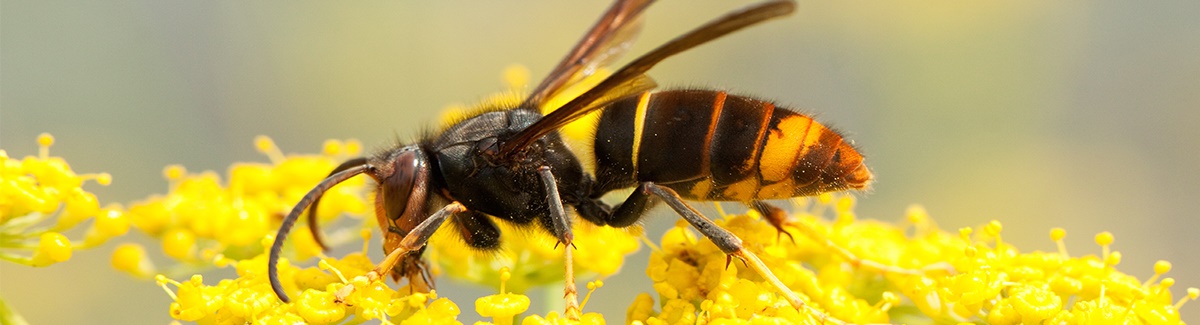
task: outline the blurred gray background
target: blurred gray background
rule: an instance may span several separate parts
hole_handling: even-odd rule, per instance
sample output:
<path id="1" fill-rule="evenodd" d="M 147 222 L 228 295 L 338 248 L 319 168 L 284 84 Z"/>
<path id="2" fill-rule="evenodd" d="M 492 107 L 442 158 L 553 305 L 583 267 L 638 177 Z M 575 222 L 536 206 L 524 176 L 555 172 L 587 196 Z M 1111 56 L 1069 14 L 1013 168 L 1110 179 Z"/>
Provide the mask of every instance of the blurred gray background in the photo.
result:
<path id="1" fill-rule="evenodd" d="M 910 203 L 922 203 L 945 230 L 980 225 L 994 218 L 1004 222 L 1004 238 L 1026 251 L 1055 249 L 1048 237 L 1050 227 L 1066 227 L 1072 255 L 1099 253 L 1091 238 L 1099 231 L 1112 231 L 1125 258 L 1119 268 L 1145 280 L 1157 259 L 1168 259 L 1175 264 L 1176 294 L 1200 283 L 1200 258 L 1197 253 L 1200 201 L 1200 2 L 944 1 L 801 3 L 795 15 L 744 31 L 668 60 L 649 73 L 666 87 L 696 86 L 721 88 L 772 99 L 810 113 L 845 132 L 863 151 L 878 178 L 874 191 L 860 198 L 860 217 L 897 221 Z M 608 4 L 602 1 L 429 2 L 45 1 L 4 0 L 0 6 L 0 146 L 15 158 L 36 152 L 35 136 L 49 131 L 59 139 L 51 152 L 67 158 L 78 172 L 112 172 L 113 185 L 89 187 L 105 202 L 128 202 L 167 190 L 160 171 L 166 164 L 183 164 L 190 170 L 223 170 L 234 161 L 266 161 L 251 146 L 254 135 L 271 135 L 286 152 L 316 152 L 325 138 L 359 138 L 370 148 L 381 148 L 433 124 L 442 106 L 471 103 L 505 87 L 499 75 L 505 66 L 518 63 L 531 67 L 535 81 L 547 72 Z M 34 323 L 166 324 L 169 298 L 151 283 L 130 280 L 107 266 L 112 246 L 77 253 L 71 261 L 40 270 L 0 263 L 0 295 Z M 653 6 L 633 56 L 746 2 L 668 0 Z M 644 248 L 586 309 L 605 312 L 618 324 L 636 292 L 651 291 L 644 275 Z M 496 289 L 456 285 L 441 290 L 456 297 L 468 323 L 474 319 L 473 298 Z M 676 217 L 658 210 L 648 232 L 655 240 Z M 1185 320 L 1200 323 L 1200 306 L 1193 302 L 1184 308 Z"/>

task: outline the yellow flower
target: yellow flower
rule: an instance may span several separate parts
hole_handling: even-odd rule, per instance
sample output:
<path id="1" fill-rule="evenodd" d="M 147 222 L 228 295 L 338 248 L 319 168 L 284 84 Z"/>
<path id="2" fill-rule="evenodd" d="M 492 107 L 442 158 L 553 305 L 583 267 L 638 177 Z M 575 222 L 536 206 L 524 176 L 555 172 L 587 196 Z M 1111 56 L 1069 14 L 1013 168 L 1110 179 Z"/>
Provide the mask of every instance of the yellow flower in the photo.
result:
<path id="1" fill-rule="evenodd" d="M 509 267 L 513 277 L 508 283 L 509 290 L 520 293 L 537 286 L 562 283 L 564 268 L 564 249 L 574 249 L 574 270 L 577 278 L 605 277 L 616 273 L 622 265 L 625 256 L 637 250 L 640 245 L 638 239 L 625 230 L 595 226 L 578 219 L 573 225 L 575 239 L 573 248 L 556 245 L 556 240 L 546 234 L 524 230 L 503 222 L 496 223 L 504 237 L 499 252 L 481 252 L 469 249 L 449 226 L 440 230 L 428 241 L 431 249 L 430 259 L 440 266 L 439 271 L 449 276 L 477 283 L 499 283 L 497 270 L 503 267 Z"/>
<path id="2" fill-rule="evenodd" d="M 922 208 L 910 208 L 907 220 L 918 229 L 912 236 L 904 235 L 905 227 L 867 221 L 853 221 L 850 208 L 841 198 L 821 199 L 796 215 L 785 230 L 798 235 L 795 242 L 777 239 L 770 224 L 756 220 L 755 214 L 724 217 L 716 222 L 746 240 L 746 247 L 770 258 L 767 263 L 788 287 L 805 295 L 805 303 L 827 312 L 837 320 L 849 322 L 888 322 L 900 318 L 909 321 L 923 318 L 943 322 L 984 322 L 998 324 L 1060 323 L 1180 324 L 1178 307 L 1195 297 L 1185 297 L 1172 305 L 1169 277 L 1156 284 L 1155 280 L 1171 269 L 1165 260 L 1155 264 L 1156 276 L 1144 282 L 1116 270 L 1122 255 L 1109 249 L 1114 240 L 1111 233 L 1097 234 L 1096 241 L 1102 248 L 1101 256 L 1068 257 L 1064 245 L 1055 253 L 1023 253 L 1000 240 L 1002 226 L 997 220 L 983 226 L 981 232 L 962 229 L 959 236 L 935 228 Z M 741 269 L 736 261 L 724 267 L 724 254 L 713 250 L 708 239 L 695 240 L 684 227 L 677 227 L 662 237 L 662 250 L 653 252 L 648 272 L 661 301 L 655 305 L 649 295 L 638 296 L 627 312 L 627 320 L 647 324 L 688 322 L 719 323 L 728 321 L 749 322 L 815 323 L 819 321 L 779 299 L 775 290 L 755 274 Z M 1058 228 L 1051 231 L 1051 239 L 1060 243 L 1066 231 Z M 835 214 L 832 222 L 813 214 L 830 209 Z M 939 263 L 947 263 L 952 269 L 942 268 Z"/>
<path id="3" fill-rule="evenodd" d="M 154 275 L 154 268 L 147 256 L 145 249 L 138 244 L 126 243 L 118 246 L 114 251 L 111 257 L 111 264 L 116 269 L 139 278 L 148 278 Z"/>
<path id="4" fill-rule="evenodd" d="M 44 266 L 65 261 L 71 257 L 72 253 L 72 249 L 70 241 L 64 235 L 54 232 L 47 232 L 41 234 L 38 247 L 35 251 L 32 260 L 34 266 Z"/>
<path id="5" fill-rule="evenodd" d="M 307 322 L 314 324 L 325 324 L 334 322 L 342 319 L 346 316 L 345 306 L 334 302 L 334 295 L 328 292 L 309 289 L 304 291 L 298 299 L 296 308 L 299 315 Z"/>
<path id="6" fill-rule="evenodd" d="M 228 184 L 223 184 L 219 176 L 214 172 L 189 173 L 182 166 L 172 165 L 164 169 L 164 175 L 171 183 L 171 190 L 167 194 L 154 196 L 131 205 L 126 213 L 134 227 L 161 240 L 165 255 L 183 262 L 201 266 L 214 262 L 213 258 L 218 257 L 239 259 L 252 257 L 254 253 L 262 249 L 261 239 L 276 231 L 278 215 L 286 214 L 303 195 L 343 160 L 360 154 L 357 141 L 328 141 L 323 148 L 326 155 L 283 155 L 268 137 L 259 137 L 255 142 L 256 147 L 271 159 L 271 163 L 237 163 L 230 167 Z M 325 194 L 317 214 L 323 223 L 342 215 L 360 216 L 368 209 L 362 193 L 363 179 L 356 178 Z M 313 257 L 318 250 L 310 234 L 304 232 L 295 243 L 306 244 L 297 246 L 297 257 Z"/>
<path id="7" fill-rule="evenodd" d="M 111 184 L 111 176 L 105 173 L 95 174 L 77 174 L 63 158 L 50 156 L 49 149 L 55 140 L 50 134 L 41 134 L 37 140 L 40 148 L 37 156 L 27 156 L 22 159 L 12 159 L 5 150 L 0 150 L 0 239 L 0 259 L 19 264 L 40 267 L 67 261 L 74 251 L 95 247 L 125 232 L 127 221 L 117 205 L 102 208 L 99 199 L 92 193 L 81 188 L 88 180 L 103 185 Z M 82 240 L 73 241 L 64 234 L 92 218 L 96 219 Z M 26 251 L 19 254 L 13 251 Z"/>

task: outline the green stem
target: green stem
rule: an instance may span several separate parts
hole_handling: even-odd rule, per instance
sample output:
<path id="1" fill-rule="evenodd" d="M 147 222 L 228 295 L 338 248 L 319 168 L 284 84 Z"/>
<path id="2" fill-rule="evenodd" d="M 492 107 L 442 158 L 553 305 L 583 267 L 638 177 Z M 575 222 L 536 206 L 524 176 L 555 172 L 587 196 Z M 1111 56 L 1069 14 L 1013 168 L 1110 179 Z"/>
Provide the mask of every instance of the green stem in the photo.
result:
<path id="1" fill-rule="evenodd" d="M 0 325 L 28 325 L 27 321 L 14 310 L 0 297 Z"/>
<path id="2" fill-rule="evenodd" d="M 15 263 L 23 265 L 32 266 L 32 258 L 13 254 L 7 253 L 0 253 L 0 260 L 6 260 Z"/>

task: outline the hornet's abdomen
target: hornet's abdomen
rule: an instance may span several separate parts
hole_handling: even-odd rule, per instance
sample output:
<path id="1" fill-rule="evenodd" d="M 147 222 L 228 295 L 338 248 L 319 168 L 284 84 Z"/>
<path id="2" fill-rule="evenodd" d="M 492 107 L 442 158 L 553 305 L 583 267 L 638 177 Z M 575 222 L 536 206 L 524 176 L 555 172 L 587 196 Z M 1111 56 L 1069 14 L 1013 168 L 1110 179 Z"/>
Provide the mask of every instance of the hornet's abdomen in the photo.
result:
<path id="1" fill-rule="evenodd" d="M 671 90 L 645 93 L 616 101 L 604 109 L 597 126 L 594 147 L 596 163 L 597 194 L 648 181 L 670 187 L 687 199 L 721 201 L 744 201 L 788 198 L 841 190 L 865 188 L 872 176 L 862 161 L 862 156 L 837 133 L 804 115 L 776 106 L 772 103 L 712 90 Z"/>

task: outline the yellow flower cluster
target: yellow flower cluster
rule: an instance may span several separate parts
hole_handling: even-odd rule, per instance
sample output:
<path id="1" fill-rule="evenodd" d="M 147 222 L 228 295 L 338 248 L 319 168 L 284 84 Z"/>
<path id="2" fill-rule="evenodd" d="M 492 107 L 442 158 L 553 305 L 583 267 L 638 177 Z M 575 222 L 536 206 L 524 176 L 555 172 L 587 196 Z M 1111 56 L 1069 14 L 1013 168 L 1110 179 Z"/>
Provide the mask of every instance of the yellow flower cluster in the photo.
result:
<path id="1" fill-rule="evenodd" d="M 341 161 L 360 154 L 361 146 L 356 140 L 343 141 L 327 140 L 322 155 L 283 155 L 269 138 L 261 136 L 255 140 L 256 147 L 270 158 L 271 163 L 237 163 L 230 167 L 228 184 L 223 184 L 215 172 L 190 174 L 181 166 L 174 165 L 166 167 L 163 174 L 170 182 L 170 191 L 164 195 L 156 195 L 131 205 L 127 212 L 129 219 L 136 228 L 160 240 L 163 252 L 168 256 L 187 265 L 203 267 L 223 258 L 238 260 L 251 257 L 262 251 L 261 239 L 276 232 L 280 220 L 300 198 Z M 362 192 L 364 181 L 359 177 L 326 193 L 317 214 L 321 220 L 326 222 L 343 214 L 362 215 L 368 208 Z M 134 244 L 124 244 L 115 251 L 112 259 L 115 268 L 146 278 L 156 272 L 145 257 L 144 249 Z M 295 237 L 297 258 L 307 258 L 319 254 L 320 248 L 308 231 L 301 231 Z M 340 236 L 340 243 L 352 236 Z"/>
<path id="2" fill-rule="evenodd" d="M 186 281 L 178 282 L 161 275 L 155 278 L 174 301 L 170 306 L 170 314 L 174 319 L 209 324 L 293 324 L 297 323 L 324 324 L 343 323 L 352 317 L 361 321 L 377 319 L 389 324 L 389 319 L 402 319 L 407 324 L 440 324 L 453 323 L 459 312 L 457 305 L 445 298 L 438 298 L 436 293 L 408 293 L 408 289 L 393 290 L 382 281 L 370 283 L 361 280 L 361 276 L 375 267 L 363 252 L 349 254 L 341 259 L 322 259 L 319 268 L 299 268 L 285 261 L 280 264 L 280 277 L 290 291 L 302 287 L 302 293 L 290 303 L 284 303 L 275 296 L 269 284 L 266 264 L 268 259 L 265 251 L 255 257 L 238 261 L 227 261 L 237 269 L 238 279 L 222 279 L 215 285 L 204 285 L 202 276 L 196 275 Z M 335 294 L 348 283 L 357 289 L 341 302 L 335 302 Z M 269 246 L 272 237 L 264 238 L 263 245 Z M 347 280 L 344 276 L 352 276 L 355 280 Z"/>
<path id="3" fill-rule="evenodd" d="M 997 324 L 1061 323 L 1112 324 L 1181 324 L 1178 310 L 1185 301 L 1196 299 L 1200 289 L 1189 289 L 1189 295 L 1174 303 L 1168 289 L 1175 280 L 1155 278 L 1142 282 L 1115 269 L 1120 259 L 1120 252 L 1109 252 L 1112 236 L 1105 232 L 1096 237 L 1104 252 L 1101 256 L 1070 257 L 1065 251 L 1022 253 L 1000 240 L 1001 223 L 993 221 L 977 232 L 965 227 L 957 236 L 937 229 L 920 206 L 908 209 L 908 226 L 899 227 L 879 222 L 854 220 L 852 197 L 823 195 L 806 211 L 793 216 L 784 230 L 796 237 L 782 236 L 754 213 L 724 218 L 716 222 L 745 240 L 745 247 L 757 253 L 783 282 L 806 297 L 805 303 L 824 311 L 837 320 L 856 323 L 907 322 L 971 322 Z M 697 238 L 683 223 L 662 236 L 661 248 L 654 251 L 647 271 L 660 301 L 643 292 L 628 309 L 627 320 L 643 324 L 740 323 L 759 324 L 819 323 L 812 315 L 797 311 L 763 279 L 737 261 L 727 264 L 726 256 L 707 239 Z M 1171 268 L 1164 260 L 1154 266 L 1159 276 Z M 1062 246 L 1063 229 L 1054 229 L 1051 237 Z M 824 211 L 833 210 L 832 222 L 820 217 Z"/>
<path id="4" fill-rule="evenodd" d="M 471 250 L 453 231 L 438 231 L 430 241 L 430 260 L 440 266 L 439 271 L 453 277 L 476 283 L 498 283 L 500 274 L 494 271 L 504 267 L 510 268 L 513 277 L 508 281 L 508 288 L 515 292 L 524 292 L 533 287 L 563 283 L 565 248 L 549 235 L 518 228 L 503 222 L 496 222 L 504 236 L 499 252 L 482 252 Z M 626 256 L 636 251 L 640 247 L 638 237 L 630 234 L 626 230 L 595 226 L 577 219 L 573 226 L 575 238 L 573 251 L 574 269 L 578 278 L 606 277 L 619 271 Z"/>
<path id="5" fill-rule="evenodd" d="M 74 250 L 90 248 L 101 244 L 114 237 L 125 234 L 129 228 L 129 222 L 119 205 L 108 205 L 102 208 L 96 195 L 81 188 L 86 181 L 94 181 L 102 185 L 111 184 L 111 177 L 108 173 L 90 174 L 76 174 L 63 158 L 50 156 L 49 149 L 55 140 L 50 134 L 42 134 L 37 139 L 40 149 L 37 156 L 27 156 L 22 159 L 11 159 L 5 150 L 0 150 L 0 239 L 0 259 L 19 264 L 40 267 L 66 261 L 72 256 Z M 64 233 L 90 219 L 94 219 L 81 240 L 71 241 Z M 13 251 L 28 251 L 24 255 Z"/>
<path id="6" fill-rule="evenodd" d="M 499 279 L 501 284 L 500 293 L 479 298 L 475 301 L 476 310 L 482 317 L 489 317 L 493 319 L 493 323 L 476 323 L 481 324 L 511 325 L 515 317 L 525 312 L 530 304 L 529 298 L 521 294 L 510 293 L 506 291 L 506 283 L 511 277 L 510 268 L 502 267 L 499 273 Z M 556 312 L 550 312 L 544 317 L 537 315 L 531 315 L 524 318 L 521 323 L 525 325 L 547 325 L 570 324 L 602 325 L 606 322 L 600 313 L 585 313 L 577 320 L 572 320 L 561 316 Z M 589 291 L 580 308 L 586 307 L 588 299 L 594 291 L 603 285 L 602 281 L 588 282 Z"/>
<path id="7" fill-rule="evenodd" d="M 352 253 L 340 259 L 325 258 L 321 260 L 319 267 L 299 268 L 285 261 L 280 266 L 280 279 L 289 290 L 304 290 L 292 303 L 284 303 L 277 299 L 271 289 L 266 272 L 267 254 L 264 253 L 249 259 L 238 261 L 225 260 L 221 265 L 234 265 L 239 278 L 221 280 L 215 285 L 206 285 L 201 275 L 195 275 L 183 282 L 175 281 L 161 275 L 155 277 L 158 283 L 174 301 L 170 306 L 170 314 L 175 319 L 207 324 L 293 324 L 299 322 L 315 324 L 335 324 L 377 320 L 388 325 L 399 319 L 405 324 L 458 324 L 459 307 L 451 300 L 438 297 L 436 293 L 414 293 L 407 287 L 392 289 L 383 281 L 367 282 L 363 276 L 375 267 L 363 252 Z M 475 303 L 476 312 L 482 316 L 492 318 L 495 324 L 512 324 L 514 318 L 525 312 L 530 306 L 530 299 L 524 295 L 506 291 L 505 283 L 513 276 L 506 266 L 499 271 L 497 278 L 501 284 L 500 293 L 479 298 Z M 570 321 L 553 312 L 545 316 L 533 315 L 524 318 L 522 324 L 534 325 L 567 324 L 604 324 L 604 318 L 598 313 L 585 313 L 580 321 Z M 339 302 L 337 297 L 348 285 L 356 289 Z M 603 285 L 599 280 L 588 284 L 589 293 Z M 264 245 L 269 243 L 272 238 L 264 238 Z"/>

